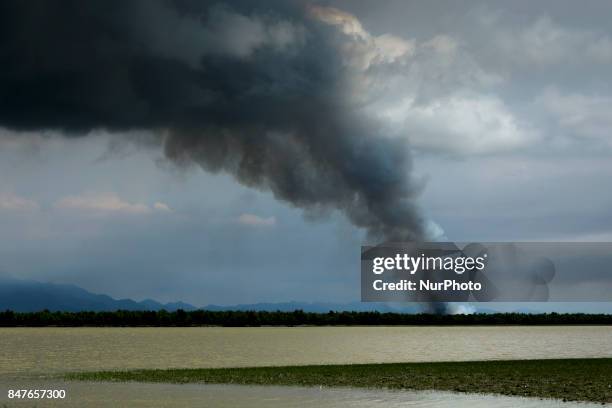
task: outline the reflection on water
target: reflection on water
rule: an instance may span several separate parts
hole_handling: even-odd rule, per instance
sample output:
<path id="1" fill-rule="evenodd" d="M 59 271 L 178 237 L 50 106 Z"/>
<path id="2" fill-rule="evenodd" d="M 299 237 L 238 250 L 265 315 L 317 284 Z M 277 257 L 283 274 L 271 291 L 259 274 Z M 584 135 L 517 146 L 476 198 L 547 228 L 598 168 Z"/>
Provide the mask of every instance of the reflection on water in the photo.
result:
<path id="1" fill-rule="evenodd" d="M 524 327 L 358 327 L 234 328 L 0 328 L 0 378 L 81 370 L 124 369 L 134 368 L 217 367 L 338 363 L 360 363 L 504 359 L 594 357 L 612 356 L 612 326 L 577 327 L 566 326 L 546 327 Z"/>
<path id="2" fill-rule="evenodd" d="M 332 389 L 322 388 L 222 385 L 208 385 L 190 384 L 186 385 L 123 383 L 45 383 L 38 386 L 67 389 L 67 400 L 52 402 L 40 402 L 10 401 L 6 399 L 6 387 L 11 386 L 0 381 L 0 390 L 4 394 L 0 398 L 0 404 L 4 404 L 8 407 L 138 407 L 268 407 L 305 407 L 328 408 L 351 407 L 390 407 L 465 408 L 510 408 L 549 407 L 584 408 L 599 406 L 594 404 L 563 403 L 559 401 L 443 392 L 423 392 L 372 390 L 341 388 Z M 37 383 L 29 383 L 29 387 L 36 387 Z"/>

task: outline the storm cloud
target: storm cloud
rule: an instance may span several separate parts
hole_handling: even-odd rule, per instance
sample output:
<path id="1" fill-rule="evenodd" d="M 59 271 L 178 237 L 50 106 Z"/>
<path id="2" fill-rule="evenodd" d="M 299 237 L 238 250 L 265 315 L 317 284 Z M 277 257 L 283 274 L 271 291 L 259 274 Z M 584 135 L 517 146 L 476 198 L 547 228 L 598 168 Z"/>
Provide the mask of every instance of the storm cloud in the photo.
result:
<path id="1" fill-rule="evenodd" d="M 360 109 L 347 78 L 352 78 L 340 48 L 339 36 L 344 34 L 334 23 L 339 15 L 296 2 L 187 2 L 155 1 L 29 2 L 7 1 L 0 6 L 0 126 L 18 131 L 55 130 L 72 137 L 81 136 L 99 128 L 117 132 L 139 129 L 155 131 L 169 160 L 198 164 L 207 171 L 231 173 L 241 184 L 272 192 L 276 198 L 306 211 L 307 216 L 335 209 L 342 211 L 354 225 L 366 229 L 371 239 L 408 240 L 424 237 L 424 224 L 413 202 L 420 186 L 411 179 L 411 164 L 405 139 L 384 137 L 381 124 Z M 386 46 L 398 48 L 396 43 L 387 39 Z"/>

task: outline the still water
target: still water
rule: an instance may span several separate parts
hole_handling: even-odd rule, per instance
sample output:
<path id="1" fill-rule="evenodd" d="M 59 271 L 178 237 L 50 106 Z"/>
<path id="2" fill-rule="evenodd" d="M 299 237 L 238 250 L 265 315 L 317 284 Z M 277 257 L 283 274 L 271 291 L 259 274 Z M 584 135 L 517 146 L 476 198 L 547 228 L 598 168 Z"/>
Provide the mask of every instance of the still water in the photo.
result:
<path id="1" fill-rule="evenodd" d="M 45 386 L 67 389 L 67 398 L 61 401 L 31 402 L 8 400 L 0 397 L 0 406 L 13 407 L 90 407 L 94 408 L 111 407 L 177 407 L 186 408 L 195 407 L 240 408 L 255 407 L 286 408 L 398 408 L 402 407 L 411 408 L 419 407 L 434 408 L 548 408 L 556 407 L 567 408 L 594 408 L 602 405 L 579 403 L 562 403 L 561 401 L 473 394 L 462 394 L 447 392 L 423 392 L 336 388 L 257 386 L 188 384 L 184 385 L 164 384 L 141 384 L 91 383 L 49 384 Z M 0 390 L 3 385 L 0 380 Z"/>
<path id="2" fill-rule="evenodd" d="M 598 357 L 612 357 L 612 326 L 574 327 L 570 326 L 536 327 L 333 327 L 191 328 L 0 328 L 0 377 L 55 373 L 71 371 L 142 368 L 181 368 L 319 364 L 332 363 L 365 363 L 507 359 Z"/>
<path id="3" fill-rule="evenodd" d="M 115 383 L 51 383 L 43 376 L 70 371 L 143 368 L 208 367 L 392 362 L 591 357 L 612 357 L 612 327 L 601 326 L 585 327 L 557 326 L 551 327 L 386 327 L 202 328 L 0 328 L 0 406 L 80 406 L 103 407 L 109 406 L 248 407 L 422 407 L 438 408 L 453 407 L 585 407 L 589 405 L 543 400 L 436 392 L 425 392 L 287 387 L 259 387 L 224 385 L 121 384 Z M 66 389 L 68 398 L 64 401 L 28 403 L 7 400 L 7 389 L 34 386 Z"/>

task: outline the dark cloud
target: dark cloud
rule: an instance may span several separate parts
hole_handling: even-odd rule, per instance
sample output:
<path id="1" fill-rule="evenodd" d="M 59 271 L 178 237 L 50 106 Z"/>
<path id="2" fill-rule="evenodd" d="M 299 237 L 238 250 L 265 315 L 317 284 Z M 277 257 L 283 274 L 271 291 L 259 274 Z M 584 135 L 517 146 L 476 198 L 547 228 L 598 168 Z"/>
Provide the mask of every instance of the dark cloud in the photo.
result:
<path id="1" fill-rule="evenodd" d="M 310 18 L 306 7 L 296 2 L 172 2 L 150 1 L 30 2 L 8 1 L 0 4 L 0 126 L 20 130 L 56 129 L 75 136 L 100 128 L 116 131 L 135 129 L 164 130 L 165 153 L 172 160 L 196 162 L 207 170 L 229 172 L 245 185 L 272 191 L 277 198 L 309 211 L 340 209 L 355 225 L 366 229 L 372 238 L 402 240 L 422 237 L 422 221 L 412 203 L 417 190 L 410 178 L 411 165 L 404 142 L 382 137 L 377 122 L 358 113 L 348 95 L 344 65 L 337 46 L 335 29 Z"/>

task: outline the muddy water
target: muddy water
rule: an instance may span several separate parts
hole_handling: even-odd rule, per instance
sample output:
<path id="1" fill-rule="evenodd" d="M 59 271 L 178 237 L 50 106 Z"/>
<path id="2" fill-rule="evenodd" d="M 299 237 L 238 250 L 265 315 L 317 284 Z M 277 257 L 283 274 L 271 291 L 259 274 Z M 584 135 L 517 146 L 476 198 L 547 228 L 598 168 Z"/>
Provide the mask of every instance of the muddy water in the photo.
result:
<path id="1" fill-rule="evenodd" d="M 0 406 L 41 407 L 51 406 L 64 407 L 303 407 L 331 408 L 344 407 L 428 407 L 433 408 L 460 407 L 586 407 L 590 405 L 556 401 L 455 393 L 261 386 L 144 384 L 56 382 L 41 377 L 69 371 L 142 368 L 198 367 L 218 367 L 339 363 L 357 363 L 547 358 L 612 357 L 612 327 L 321 327 L 275 328 L 0 328 Z M 16 388 L 43 388 L 66 389 L 67 399 L 55 401 L 20 401 L 7 399 L 7 390 Z"/>
<path id="2" fill-rule="evenodd" d="M 294 407 L 317 408 L 363 407 L 374 408 L 424 407 L 431 408 L 546 408 L 550 407 L 573 408 L 589 408 L 601 405 L 580 403 L 563 403 L 559 401 L 471 394 L 462 394 L 446 392 L 419 392 L 337 388 L 333 389 L 323 388 L 264 386 L 215 385 L 187 384 L 189 385 L 121 383 L 40 383 L 21 383 L 21 385 L 31 387 L 43 386 L 66 390 L 67 399 L 52 401 L 25 401 L 7 400 L 6 394 L 0 397 L 0 403 L 8 407 L 89 407 L 93 408 L 110 407 L 181 407 L 185 408 L 198 407 L 244 408 L 251 407 L 290 408 Z M 0 388 L 5 389 L 10 385 L 0 382 Z"/>
<path id="3" fill-rule="evenodd" d="M 558 326 L 552 327 L 518 327 L 379 327 L 207 328 L 0 328 L 0 377 L 91 370 L 143 368 L 179 368 L 317 364 L 330 363 L 366 363 L 500 359 L 612 357 L 612 327 L 601 326 L 587 327 Z"/>

